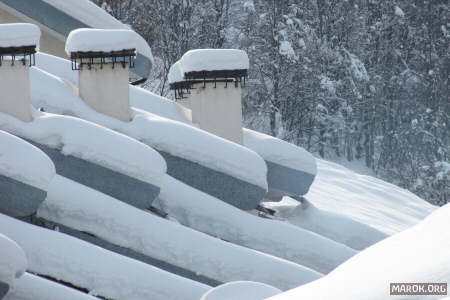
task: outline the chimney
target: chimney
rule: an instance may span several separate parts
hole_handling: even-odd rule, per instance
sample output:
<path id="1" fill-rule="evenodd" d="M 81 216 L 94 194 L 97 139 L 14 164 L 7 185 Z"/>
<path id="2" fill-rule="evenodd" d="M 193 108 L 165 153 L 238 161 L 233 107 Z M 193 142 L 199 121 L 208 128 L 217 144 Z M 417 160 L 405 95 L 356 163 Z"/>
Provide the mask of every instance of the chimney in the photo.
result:
<path id="1" fill-rule="evenodd" d="M 216 135 L 239 144 L 243 145 L 241 89 L 247 76 L 249 64 L 248 57 L 245 51 L 232 49 L 199 49 L 189 51 L 176 63 L 172 67 L 169 73 L 170 88 L 174 90 L 177 101 L 192 110 L 192 122 L 196 124 L 202 129 Z"/>
<path id="2" fill-rule="evenodd" d="M 129 30 L 78 29 L 71 32 L 68 37 L 66 43 L 66 52 L 70 57 L 72 61 L 72 70 L 78 70 L 79 84 L 79 97 L 92 108 L 98 112 L 126 122 L 131 121 L 131 115 L 129 95 L 129 69 L 134 67 L 134 60 L 136 53 L 137 34 L 133 31 Z"/>
<path id="3" fill-rule="evenodd" d="M 36 47 L 39 43 L 41 33 L 39 27 L 32 24 L 18 23 L 0 24 L 0 89 L 1 93 L 0 100 L 0 111 L 13 116 L 25 122 L 31 122 L 33 119 L 30 98 L 30 90 L 29 67 L 35 64 L 34 55 L 36 52 Z"/>

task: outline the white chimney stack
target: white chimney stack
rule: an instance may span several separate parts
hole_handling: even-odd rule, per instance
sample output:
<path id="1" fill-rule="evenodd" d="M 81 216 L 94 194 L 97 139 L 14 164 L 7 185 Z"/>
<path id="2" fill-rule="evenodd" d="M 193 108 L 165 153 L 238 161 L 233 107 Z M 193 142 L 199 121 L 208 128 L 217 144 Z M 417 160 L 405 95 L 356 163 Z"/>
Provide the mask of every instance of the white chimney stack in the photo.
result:
<path id="1" fill-rule="evenodd" d="M 169 73 L 169 81 L 171 89 L 175 90 L 176 97 L 181 104 L 192 110 L 192 122 L 198 125 L 202 129 L 216 135 L 239 144 L 243 144 L 241 89 L 247 75 L 249 64 L 248 56 L 245 51 L 232 49 L 200 49 L 189 51 L 176 63 L 172 67 Z"/>
<path id="2" fill-rule="evenodd" d="M 134 67 L 134 58 L 136 54 L 137 40 L 138 36 L 134 31 L 128 30 L 77 29 L 71 32 L 68 37 L 66 43 L 66 51 L 72 60 L 72 69 L 79 71 L 79 96 L 91 107 L 98 112 L 126 122 L 131 121 L 131 115 L 129 95 L 129 69 Z"/>
<path id="3" fill-rule="evenodd" d="M 0 24 L 0 89 L 1 93 L 0 98 L 0 111 L 13 116 L 25 122 L 31 122 L 33 119 L 30 98 L 30 90 L 29 67 L 34 64 L 34 55 L 39 42 L 41 33 L 39 27 L 32 24 L 18 23 L 12 24 Z"/>

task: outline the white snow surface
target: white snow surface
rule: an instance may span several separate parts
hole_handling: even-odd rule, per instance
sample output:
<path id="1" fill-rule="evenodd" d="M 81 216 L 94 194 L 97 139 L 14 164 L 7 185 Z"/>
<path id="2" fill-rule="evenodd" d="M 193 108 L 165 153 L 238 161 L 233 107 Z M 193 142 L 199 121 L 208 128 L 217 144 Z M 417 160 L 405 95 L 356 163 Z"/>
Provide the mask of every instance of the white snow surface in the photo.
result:
<path id="1" fill-rule="evenodd" d="M 0 214 L 0 232 L 14 239 L 25 250 L 29 265 L 28 270 L 34 273 L 45 275 L 74 284 L 74 285 L 88 289 L 92 295 L 100 295 L 112 299 L 123 300 L 161 299 L 179 300 L 177 299 L 198 300 L 210 287 L 172 274 L 142 263 L 114 253 L 61 233 L 32 225 Z"/>
<path id="2" fill-rule="evenodd" d="M 23 140 L 6 132 L 0 130 L 0 174 L 43 190 L 46 190 L 56 172 L 53 163 L 48 156 L 39 149 Z"/>
<path id="3" fill-rule="evenodd" d="M 195 50 L 191 50 L 185 53 L 181 58 L 179 62 L 180 63 L 179 68 L 182 74 L 194 71 L 209 71 L 224 70 L 249 69 L 249 61 L 247 53 L 245 51 L 236 49 L 197 49 Z"/>
<path id="4" fill-rule="evenodd" d="M 159 186 L 166 171 L 166 164 L 161 155 L 149 147 L 131 138 L 90 122 L 68 116 L 63 116 L 34 111 L 34 120 L 28 123 L 6 114 L 0 112 L 0 129 L 21 137 L 61 150 L 64 155 L 71 155 L 92 162 L 154 185 Z M 49 93 L 55 92 L 50 90 Z"/>
<path id="5" fill-rule="evenodd" d="M 270 300 L 311 299 L 319 300 L 326 299 L 344 299 L 348 300 L 365 299 L 370 300 L 391 298 L 389 294 L 389 283 L 396 282 L 450 282 L 450 232 L 444 229 L 450 227 L 450 204 L 447 204 L 434 212 L 421 222 L 411 228 L 390 237 L 364 250 L 340 266 L 328 275 L 314 282 L 275 296 Z M 395 299 L 436 299 L 436 296 L 396 296 Z"/>
<path id="6" fill-rule="evenodd" d="M 22 276 L 26 269 L 28 264 L 25 254 L 23 250 L 16 242 L 4 235 L 0 233 L 0 281 L 6 283 L 11 286 L 14 285 L 14 281 L 21 276 Z"/>
<path id="7" fill-rule="evenodd" d="M 73 30 L 66 39 L 65 50 L 68 56 L 73 52 L 101 51 L 105 52 L 116 51 L 127 49 L 136 49 L 139 36 L 137 33 L 131 30 L 123 29 L 93 29 L 84 28 Z"/>
<path id="8" fill-rule="evenodd" d="M 180 82 L 184 80 L 184 75 L 182 72 L 181 67 L 181 63 L 182 62 L 178 61 L 171 66 L 169 70 L 168 77 L 169 83 L 173 83 Z"/>
<path id="9" fill-rule="evenodd" d="M 354 220 L 350 218 L 333 212 L 329 212 L 319 209 L 307 200 L 305 198 L 302 203 L 288 197 L 284 197 L 282 201 L 278 202 L 264 202 L 263 206 L 277 211 L 277 216 L 284 218 L 292 224 L 339 242 L 357 250 L 362 250 L 387 237 L 388 235 L 363 223 Z"/>
<path id="10" fill-rule="evenodd" d="M 171 177 L 166 175 L 159 197 L 163 210 L 183 224 L 199 231 L 218 237 L 227 241 L 279 257 L 307 267 L 322 273 L 327 273 L 356 253 L 356 251 L 346 246 L 314 233 L 292 225 L 286 222 L 265 219 L 258 217 L 236 208 L 207 194 L 197 190 Z"/>
<path id="11" fill-rule="evenodd" d="M 33 66 L 30 71 L 31 93 L 32 104 L 36 107 L 45 107 L 45 110 L 54 113 L 72 115 L 96 123 L 134 138 L 154 148 L 191 161 L 261 187 L 267 190 L 267 181 L 266 177 L 267 169 L 265 162 L 258 154 L 244 147 L 183 123 L 172 120 L 132 107 L 133 120 L 126 123 L 94 111 L 77 96 L 73 92 L 71 87 L 61 79 Z M 127 156 L 121 159 L 128 159 Z"/>
<path id="12" fill-rule="evenodd" d="M 104 10 L 88 0 L 65 1 L 57 0 L 42 0 L 63 12 L 69 15 L 90 27 L 101 29 L 130 29 L 130 26 L 122 23 L 109 14 Z M 140 35 L 136 34 L 138 37 L 137 51 L 148 58 L 153 62 L 154 61 L 150 47 L 144 39 Z"/>
<path id="13" fill-rule="evenodd" d="M 394 11 L 395 15 L 399 17 L 404 17 L 405 15 L 403 11 L 399 6 L 395 6 Z"/>
<path id="14" fill-rule="evenodd" d="M 214 288 L 205 293 L 200 300 L 261 300 L 275 295 L 281 293 L 280 290 L 269 285 L 257 282 L 245 281 L 238 281 L 224 284 Z"/>
<path id="15" fill-rule="evenodd" d="M 9 47 L 32 46 L 34 45 L 39 46 L 40 37 L 41 33 L 39 27 L 33 24 L 25 23 L 12 23 L 8 24 L 0 24 L 0 47 Z"/>
<path id="16" fill-rule="evenodd" d="M 54 282 L 26 272 L 22 277 L 15 281 L 14 285 L 4 299 L 5 300 L 97 300 L 99 299 L 87 294 Z"/>
<path id="17" fill-rule="evenodd" d="M 316 176 L 317 170 L 316 161 L 313 155 L 304 149 L 298 146 L 259 132 L 245 128 L 243 129 L 244 139 L 244 145 L 261 155 L 265 160 L 290 168 L 308 173 Z"/>
<path id="18" fill-rule="evenodd" d="M 299 265 L 243 247 L 231 244 L 151 214 L 127 205 L 110 197 L 65 178 L 57 175 L 49 188 L 47 199 L 43 202 L 38 211 L 38 216 L 82 231 L 91 233 L 114 244 L 129 248 L 144 254 L 203 275 L 221 282 L 226 282 L 238 280 L 247 280 L 258 281 L 273 285 L 285 290 L 311 281 L 321 277 L 321 275 Z"/>
<path id="19" fill-rule="evenodd" d="M 318 173 L 308 193 L 305 197 L 316 207 L 323 212 L 328 212 L 338 214 L 356 221 L 370 226 L 382 232 L 390 235 L 406 229 L 414 225 L 419 222 L 437 208 L 423 200 L 409 191 L 373 177 L 358 174 L 338 164 L 317 158 Z M 295 218 L 294 214 L 291 218 Z"/>

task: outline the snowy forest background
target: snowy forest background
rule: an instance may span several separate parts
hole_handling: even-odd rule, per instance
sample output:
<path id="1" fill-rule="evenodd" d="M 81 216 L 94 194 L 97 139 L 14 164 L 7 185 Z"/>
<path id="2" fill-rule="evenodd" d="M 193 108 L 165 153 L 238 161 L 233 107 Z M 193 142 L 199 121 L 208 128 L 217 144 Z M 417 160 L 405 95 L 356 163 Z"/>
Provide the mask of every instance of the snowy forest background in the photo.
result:
<path id="1" fill-rule="evenodd" d="M 207 0 L 92 0 L 118 19 L 131 26 L 147 40 L 155 57 L 155 64 L 146 87 L 153 92 L 172 98 L 173 94 L 168 89 L 167 74 L 170 66 L 188 50 L 198 48 L 239 48 L 248 52 L 250 60 L 249 81 L 245 93 L 243 105 L 246 126 L 278 137 L 301 146 L 325 159 L 362 163 L 380 178 L 406 188 L 434 204 L 442 205 L 450 201 L 450 5 L 448 0 Z"/>

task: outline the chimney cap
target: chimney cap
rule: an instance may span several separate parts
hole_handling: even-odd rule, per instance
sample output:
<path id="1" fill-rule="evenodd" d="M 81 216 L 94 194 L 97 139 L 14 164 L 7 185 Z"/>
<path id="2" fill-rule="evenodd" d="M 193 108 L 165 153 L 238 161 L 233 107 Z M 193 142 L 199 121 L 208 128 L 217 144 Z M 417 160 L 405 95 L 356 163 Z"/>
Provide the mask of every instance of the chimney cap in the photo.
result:
<path id="1" fill-rule="evenodd" d="M 195 50 L 191 50 L 185 53 L 180 60 L 180 68 L 183 74 L 194 72 L 214 71 L 235 70 L 247 70 L 249 67 L 249 61 L 247 53 L 245 51 L 236 49 L 197 49 Z"/>
<path id="2" fill-rule="evenodd" d="M 133 55 L 135 55 L 135 50 L 138 46 L 138 34 L 132 30 L 120 29 L 109 30 L 107 29 L 93 29 L 83 28 L 81 29 L 73 30 L 69 35 L 66 41 L 65 51 L 70 57 L 74 53 L 109 53 L 120 52 L 126 50 L 133 50 Z"/>
<path id="3" fill-rule="evenodd" d="M 28 47 L 34 46 L 35 47 L 39 45 L 39 43 L 41 32 L 38 26 L 33 24 L 25 23 L 12 23 L 8 24 L 0 24 L 0 48 L 4 49 L 7 48 L 19 48 L 27 46 Z"/>

